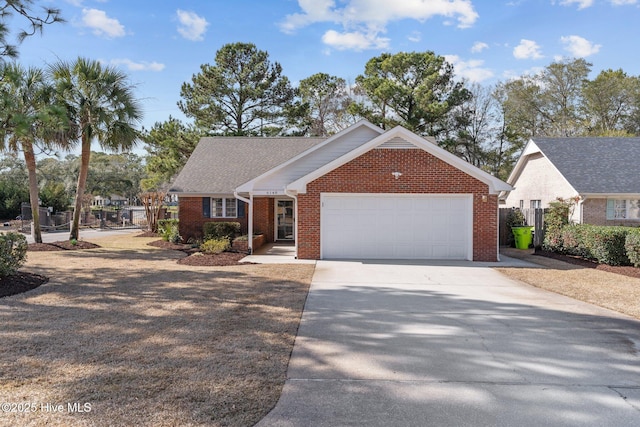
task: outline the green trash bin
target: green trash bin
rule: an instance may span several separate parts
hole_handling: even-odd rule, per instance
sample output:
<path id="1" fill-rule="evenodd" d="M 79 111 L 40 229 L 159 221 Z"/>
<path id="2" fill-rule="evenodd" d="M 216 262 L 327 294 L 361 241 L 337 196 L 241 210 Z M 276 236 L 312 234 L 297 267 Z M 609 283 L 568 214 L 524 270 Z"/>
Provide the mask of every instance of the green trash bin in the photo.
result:
<path id="1" fill-rule="evenodd" d="M 533 227 L 527 226 L 523 226 L 519 227 L 512 227 L 512 232 L 515 238 L 516 248 L 521 249 L 528 249 L 530 244 L 532 243 L 532 233 Z"/>

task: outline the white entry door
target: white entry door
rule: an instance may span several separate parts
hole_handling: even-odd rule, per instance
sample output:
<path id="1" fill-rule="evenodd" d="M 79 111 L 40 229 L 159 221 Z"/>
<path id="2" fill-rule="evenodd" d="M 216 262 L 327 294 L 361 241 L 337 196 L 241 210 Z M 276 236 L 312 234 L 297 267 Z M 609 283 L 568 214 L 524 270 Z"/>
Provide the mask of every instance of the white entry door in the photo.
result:
<path id="1" fill-rule="evenodd" d="M 472 259 L 472 195 L 400 194 L 360 194 L 326 193 L 321 195 L 321 258 L 329 259 Z"/>

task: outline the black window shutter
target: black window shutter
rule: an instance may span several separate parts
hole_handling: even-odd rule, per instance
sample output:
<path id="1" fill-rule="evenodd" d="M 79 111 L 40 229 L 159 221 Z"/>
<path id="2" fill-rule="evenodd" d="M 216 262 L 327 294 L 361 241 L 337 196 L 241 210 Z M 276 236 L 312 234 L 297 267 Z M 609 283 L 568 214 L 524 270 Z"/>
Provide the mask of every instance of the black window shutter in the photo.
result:
<path id="1" fill-rule="evenodd" d="M 244 218 L 245 216 L 245 204 L 243 201 L 239 200 L 238 201 L 238 215 L 236 215 L 240 218 Z"/>
<path id="2" fill-rule="evenodd" d="M 207 218 L 211 218 L 210 212 L 211 214 L 211 199 L 208 197 L 203 197 L 202 199 L 202 203 L 203 217 Z"/>

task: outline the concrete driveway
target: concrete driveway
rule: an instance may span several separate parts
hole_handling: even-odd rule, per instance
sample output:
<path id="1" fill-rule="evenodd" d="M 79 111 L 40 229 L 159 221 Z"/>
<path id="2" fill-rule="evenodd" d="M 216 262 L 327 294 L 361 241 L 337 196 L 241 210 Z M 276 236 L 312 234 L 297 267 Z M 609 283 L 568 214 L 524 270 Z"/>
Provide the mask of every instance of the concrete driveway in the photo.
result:
<path id="1" fill-rule="evenodd" d="M 318 261 L 288 370 L 288 376 L 280 402 L 258 426 L 335 426 L 356 425 L 379 426 L 622 426 L 640 425 L 640 323 L 616 313 L 507 279 L 484 264 L 460 262 L 415 265 L 368 262 Z"/>

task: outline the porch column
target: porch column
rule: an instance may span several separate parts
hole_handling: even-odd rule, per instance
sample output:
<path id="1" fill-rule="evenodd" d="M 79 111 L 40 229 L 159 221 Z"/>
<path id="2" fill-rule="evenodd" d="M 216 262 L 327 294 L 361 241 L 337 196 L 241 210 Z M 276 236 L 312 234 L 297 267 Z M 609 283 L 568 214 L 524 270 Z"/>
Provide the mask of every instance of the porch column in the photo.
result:
<path id="1" fill-rule="evenodd" d="M 236 190 L 234 193 L 234 197 L 239 200 L 247 204 L 248 204 L 248 250 L 249 254 L 253 254 L 253 193 L 249 192 L 249 199 L 240 196 Z"/>
<path id="2" fill-rule="evenodd" d="M 254 207 L 253 198 L 253 194 L 251 191 L 249 194 L 249 207 L 248 230 L 248 244 L 249 254 L 253 254 L 253 216 L 254 212 L 253 211 Z"/>

